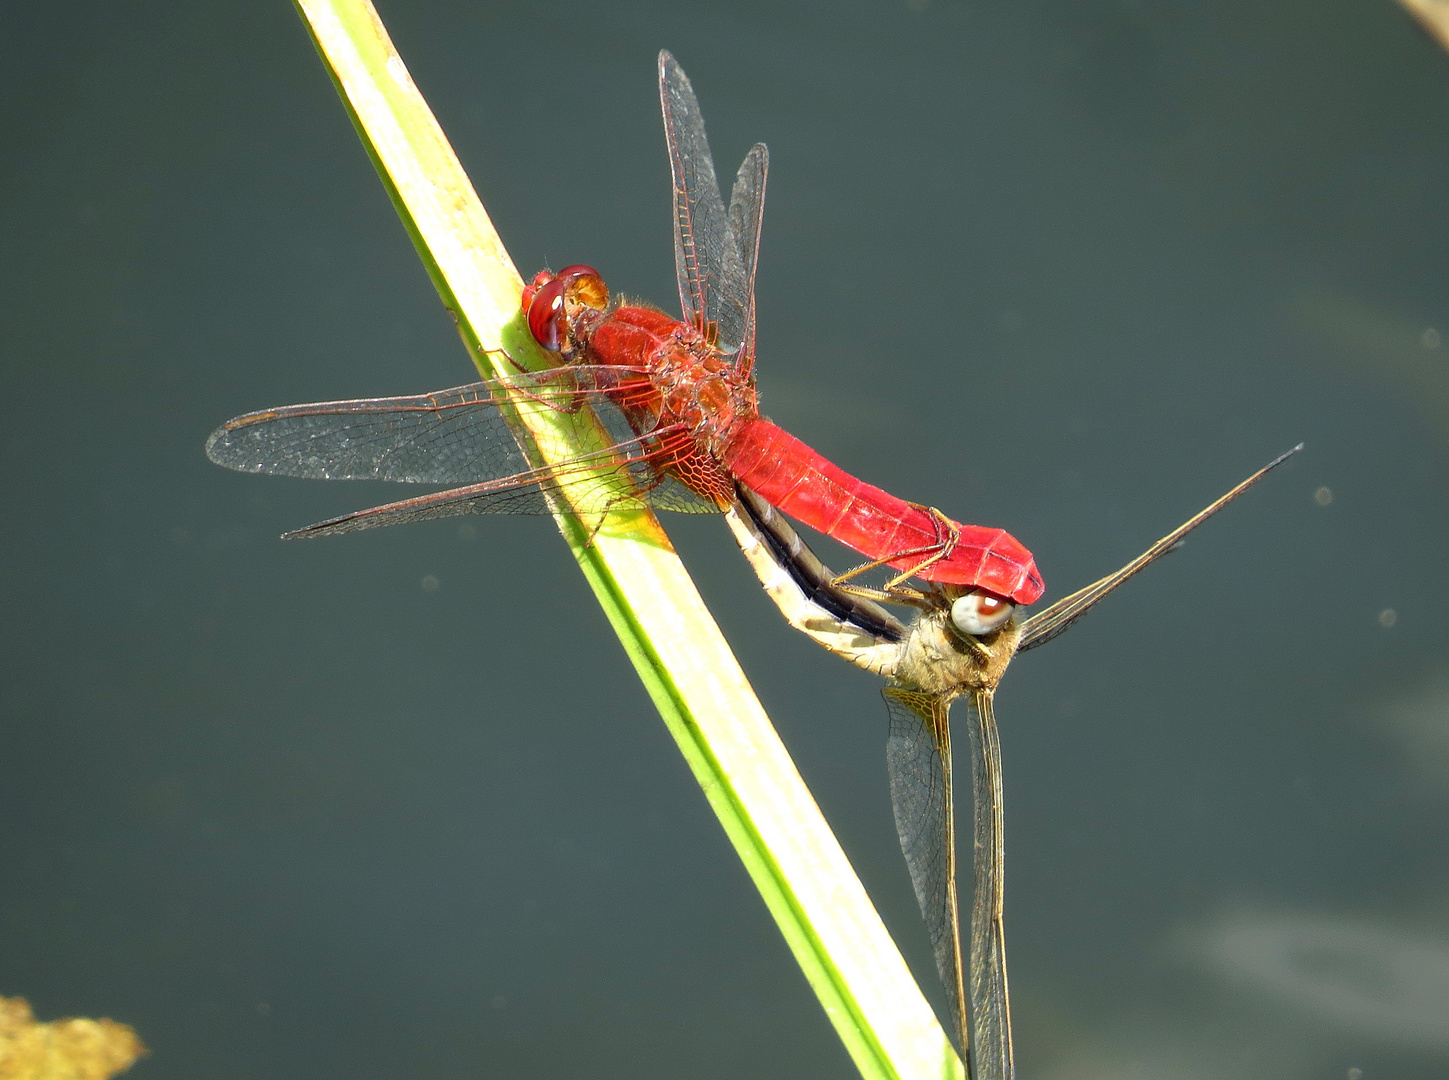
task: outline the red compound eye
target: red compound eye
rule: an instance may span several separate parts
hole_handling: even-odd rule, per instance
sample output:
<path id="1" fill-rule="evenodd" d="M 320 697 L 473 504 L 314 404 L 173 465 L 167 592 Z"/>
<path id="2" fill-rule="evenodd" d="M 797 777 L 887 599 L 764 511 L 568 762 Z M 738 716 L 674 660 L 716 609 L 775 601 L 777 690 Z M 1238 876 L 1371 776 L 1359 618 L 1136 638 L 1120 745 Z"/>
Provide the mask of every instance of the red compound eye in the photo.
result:
<path id="1" fill-rule="evenodd" d="M 549 351 L 558 351 L 560 345 L 563 317 L 563 295 L 566 282 L 561 278 L 555 278 L 536 289 L 528 305 L 527 316 L 530 331 L 537 342 Z"/>
<path id="2" fill-rule="evenodd" d="M 598 271 L 593 267 L 583 264 L 575 264 L 566 267 L 559 271 L 556 276 L 561 279 L 586 276 L 601 277 Z"/>
<path id="3" fill-rule="evenodd" d="M 582 264 L 576 264 L 564 268 L 557 275 L 558 279 L 566 283 L 565 292 L 566 302 L 571 305 L 576 304 L 602 311 L 607 308 L 609 297 L 608 289 L 599 273 L 592 267 Z"/>
<path id="4" fill-rule="evenodd" d="M 520 307 L 523 311 L 527 312 L 531 306 L 534 297 L 539 289 L 553 279 L 555 275 L 545 269 L 537 273 L 531 283 L 524 288 L 521 295 Z"/>

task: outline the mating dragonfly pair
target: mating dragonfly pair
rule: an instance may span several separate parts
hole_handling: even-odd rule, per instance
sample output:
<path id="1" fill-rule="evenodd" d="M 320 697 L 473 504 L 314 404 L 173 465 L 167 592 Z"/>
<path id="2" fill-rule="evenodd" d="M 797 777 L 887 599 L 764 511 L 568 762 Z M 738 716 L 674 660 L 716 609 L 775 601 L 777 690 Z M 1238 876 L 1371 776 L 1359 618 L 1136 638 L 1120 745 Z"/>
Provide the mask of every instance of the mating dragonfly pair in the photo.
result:
<path id="1" fill-rule="evenodd" d="M 1036 601 L 1045 590 L 1029 551 L 1004 530 L 961 524 L 933 508 L 903 500 L 850 475 L 760 415 L 754 386 L 755 330 L 754 284 L 767 170 L 766 147 L 754 145 L 739 169 L 727 207 L 721 197 L 697 101 L 686 75 L 666 51 L 659 58 L 659 87 L 673 181 L 675 257 L 683 320 L 642 305 L 612 303 L 599 272 L 582 264 L 536 275 L 520 301 L 530 332 L 561 364 L 424 395 L 286 406 L 243 415 L 224 424 L 206 443 L 212 461 L 240 471 L 329 479 L 372 479 L 462 486 L 360 511 L 285 534 L 304 538 L 466 513 L 600 513 L 646 506 L 691 512 L 726 512 L 736 538 L 769 595 L 791 623 L 834 653 L 887 679 L 889 785 L 899 835 L 964 1057 L 975 1080 L 1008 1080 L 1014 1073 L 1002 922 L 1002 796 L 992 694 L 1013 654 L 1048 641 L 1281 461 L 1270 464 L 1116 572 L 1021 621 L 1015 609 Z M 972 763 L 974 854 L 969 946 L 963 959 L 957 903 L 949 709 L 958 697 L 967 702 Z M 547 465 L 516 439 L 507 414 L 518 408 L 579 415 L 586 407 L 600 419 L 612 445 Z M 830 574 L 777 511 L 847 544 L 868 561 L 843 575 Z M 877 589 L 860 584 L 860 572 L 883 567 L 891 576 Z M 883 607 L 884 602 L 914 608 L 915 620 L 906 625 Z"/>

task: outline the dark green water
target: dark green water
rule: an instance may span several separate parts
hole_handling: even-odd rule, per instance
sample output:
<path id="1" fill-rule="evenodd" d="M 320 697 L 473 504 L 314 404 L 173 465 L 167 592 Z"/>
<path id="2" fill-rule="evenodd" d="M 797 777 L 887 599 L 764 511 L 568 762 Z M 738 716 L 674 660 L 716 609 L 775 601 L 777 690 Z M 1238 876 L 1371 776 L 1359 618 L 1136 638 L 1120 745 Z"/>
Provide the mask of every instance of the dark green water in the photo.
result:
<path id="1" fill-rule="evenodd" d="M 860 476 L 969 521 L 1007 527 L 1032 548 L 1055 596 L 1113 568 L 1273 455 L 1304 439 L 1307 451 L 1059 642 L 1016 663 L 998 700 L 1008 796 L 1008 928 L 1023 1080 L 1428 1080 L 1449 1070 L 1449 111 L 1449 60 L 1390 3 L 933 2 L 890 5 L 383 3 L 383 15 L 523 270 L 588 260 L 618 289 L 673 305 L 667 174 L 653 82 L 655 52 L 669 46 L 694 78 L 723 168 L 764 138 L 773 164 L 761 266 L 761 387 L 769 414 Z M 852 1069 L 547 520 L 470 519 L 284 546 L 280 531 L 395 496 L 397 489 L 236 476 L 209 465 L 200 448 L 216 423 L 254 407 L 320 398 L 419 392 L 469 380 L 469 364 L 290 6 L 79 3 L 0 14 L 0 509 L 0 993 L 28 995 L 42 1015 L 106 1014 L 136 1025 L 154 1052 L 133 1074 L 145 1078 L 841 1077 Z M 928 949 L 889 821 L 877 687 L 786 629 L 715 520 L 671 518 L 669 530 L 902 948 L 934 994 Z"/>

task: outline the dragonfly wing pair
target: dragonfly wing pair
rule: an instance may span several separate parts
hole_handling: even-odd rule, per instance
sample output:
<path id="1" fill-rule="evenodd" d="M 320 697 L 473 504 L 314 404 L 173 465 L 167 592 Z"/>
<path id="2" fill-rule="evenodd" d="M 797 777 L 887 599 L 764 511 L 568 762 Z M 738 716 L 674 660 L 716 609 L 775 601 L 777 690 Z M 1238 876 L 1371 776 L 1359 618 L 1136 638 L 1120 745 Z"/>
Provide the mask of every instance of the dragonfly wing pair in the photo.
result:
<path id="1" fill-rule="evenodd" d="M 620 410 L 634 392 L 643 400 L 648 388 L 643 371 L 577 365 L 486 381 L 423 395 L 289 405 L 246 414 L 229 421 L 210 436 L 205 449 L 211 461 L 239 471 L 318 479 L 380 480 L 424 484 L 463 484 L 467 486 L 367 509 L 290 533 L 288 537 L 316 536 L 461 514 L 543 514 L 565 509 L 592 514 L 650 504 L 688 512 L 718 511 L 663 473 L 659 463 L 672 438 L 683 439 L 685 433 L 657 427 L 636 435 Z M 553 467 L 536 466 L 519 446 L 507 412 L 541 408 L 561 422 L 579 418 L 586 404 L 603 424 L 613 444 Z"/>
<path id="2" fill-rule="evenodd" d="M 970 743 L 973 847 L 970 931 L 967 962 L 963 965 L 956 877 L 956 848 L 949 701 L 941 696 L 892 685 L 882 691 L 889 715 L 886 761 L 897 833 L 931 942 L 938 970 L 957 1029 L 969 1030 L 975 1080 L 994 1080 L 1014 1075 L 1003 919 L 1003 838 L 1001 764 L 991 691 L 972 691 L 964 699 Z"/>
<path id="3" fill-rule="evenodd" d="M 659 58 L 659 88 L 673 183 L 675 257 L 680 299 L 685 318 L 727 353 L 736 354 L 746 375 L 753 362 L 755 346 L 754 290 L 768 163 L 768 150 L 762 142 L 752 146 L 737 174 L 727 210 L 722 200 L 699 106 L 689 80 L 669 51 L 661 51 Z"/>

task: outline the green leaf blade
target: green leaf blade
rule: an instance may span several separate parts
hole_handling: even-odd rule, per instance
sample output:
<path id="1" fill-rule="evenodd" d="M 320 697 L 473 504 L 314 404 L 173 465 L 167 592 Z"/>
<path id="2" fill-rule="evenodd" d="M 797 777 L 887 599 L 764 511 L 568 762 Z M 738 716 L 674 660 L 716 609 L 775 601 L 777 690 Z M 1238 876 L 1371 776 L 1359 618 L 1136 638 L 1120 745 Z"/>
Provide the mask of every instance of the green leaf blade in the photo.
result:
<path id="1" fill-rule="evenodd" d="M 860 1072 L 873 1080 L 958 1080 L 962 1066 L 664 533 L 650 513 L 614 515 L 595 532 L 596 521 L 564 513 L 558 523 L 633 665 Z M 547 362 L 522 325 L 518 300 L 523 283 L 461 166 L 371 6 L 359 0 L 297 0 L 302 16 L 400 216 L 476 364 L 486 376 L 497 372 L 492 360 L 504 348 L 513 361 L 533 367 Z M 601 446 L 602 432 L 542 408 L 519 416 L 541 461 Z"/>

